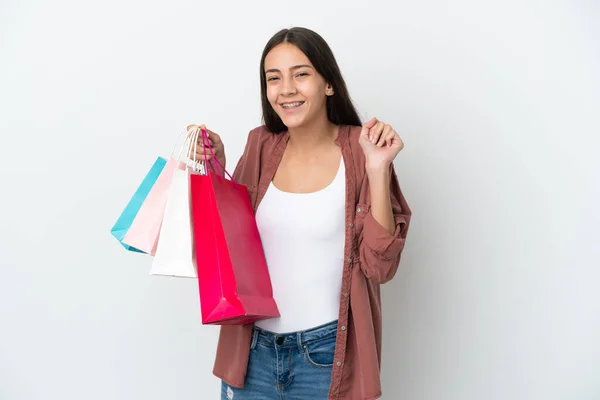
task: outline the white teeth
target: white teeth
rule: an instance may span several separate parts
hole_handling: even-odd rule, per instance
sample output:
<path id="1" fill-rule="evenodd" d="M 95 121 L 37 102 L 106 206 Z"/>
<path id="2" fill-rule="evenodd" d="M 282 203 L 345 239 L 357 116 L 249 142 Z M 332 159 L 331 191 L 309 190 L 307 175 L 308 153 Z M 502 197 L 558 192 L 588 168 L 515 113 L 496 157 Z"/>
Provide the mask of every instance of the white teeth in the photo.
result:
<path id="1" fill-rule="evenodd" d="M 282 104 L 282 107 L 288 109 L 294 108 L 298 107 L 304 103 L 302 102 L 298 102 L 294 103 Z"/>

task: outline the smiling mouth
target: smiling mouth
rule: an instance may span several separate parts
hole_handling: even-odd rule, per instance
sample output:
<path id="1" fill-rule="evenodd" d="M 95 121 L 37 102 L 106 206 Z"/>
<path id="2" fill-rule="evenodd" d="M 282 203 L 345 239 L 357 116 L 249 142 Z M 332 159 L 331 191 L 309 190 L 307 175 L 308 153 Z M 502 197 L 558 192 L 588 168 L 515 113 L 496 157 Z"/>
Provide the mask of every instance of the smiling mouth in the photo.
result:
<path id="1" fill-rule="evenodd" d="M 300 102 L 288 103 L 281 104 L 281 107 L 285 109 L 291 109 L 296 108 L 304 104 L 304 101 L 298 101 Z"/>

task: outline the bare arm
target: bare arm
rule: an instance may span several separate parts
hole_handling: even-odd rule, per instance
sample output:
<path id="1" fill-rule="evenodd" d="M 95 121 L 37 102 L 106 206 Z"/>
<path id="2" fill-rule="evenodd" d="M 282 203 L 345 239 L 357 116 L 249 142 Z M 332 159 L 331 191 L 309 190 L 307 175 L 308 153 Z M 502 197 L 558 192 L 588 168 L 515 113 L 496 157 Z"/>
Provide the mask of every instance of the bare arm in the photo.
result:
<path id="1" fill-rule="evenodd" d="M 371 213 L 376 221 L 387 230 L 390 235 L 393 235 L 395 230 L 395 224 L 391 201 L 390 184 L 391 175 L 389 166 L 384 166 L 373 169 L 367 169 L 367 175 L 369 182 L 369 186 L 371 202 Z"/>

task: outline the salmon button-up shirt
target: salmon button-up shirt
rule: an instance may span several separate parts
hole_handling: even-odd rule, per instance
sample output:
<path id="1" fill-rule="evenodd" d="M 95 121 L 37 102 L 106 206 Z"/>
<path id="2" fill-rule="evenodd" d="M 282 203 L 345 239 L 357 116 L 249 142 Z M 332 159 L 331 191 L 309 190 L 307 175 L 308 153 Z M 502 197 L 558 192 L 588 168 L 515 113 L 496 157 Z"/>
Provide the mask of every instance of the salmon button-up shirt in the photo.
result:
<path id="1" fill-rule="evenodd" d="M 393 165 L 391 167 L 390 191 L 395 227 L 393 234 L 378 223 L 370 212 L 370 194 L 369 183 L 365 168 L 365 157 L 358 141 L 361 130 L 361 126 L 347 126 L 341 125 L 335 142 L 341 148 L 345 169 L 346 194 L 345 205 L 345 233 L 344 256 L 345 264 L 343 269 L 337 335 L 332 375 L 328 399 L 373 400 L 382 397 L 380 375 L 382 340 L 382 323 L 380 285 L 392 279 L 397 271 L 405 243 L 411 216 L 411 211 L 401 191 Z M 251 130 L 244 151 L 233 173 L 233 180 L 247 186 L 255 212 L 270 185 L 284 153 L 290 132 L 270 133 L 264 125 Z M 213 373 L 231 386 L 243 388 L 250 350 L 253 324 L 221 326 Z"/>

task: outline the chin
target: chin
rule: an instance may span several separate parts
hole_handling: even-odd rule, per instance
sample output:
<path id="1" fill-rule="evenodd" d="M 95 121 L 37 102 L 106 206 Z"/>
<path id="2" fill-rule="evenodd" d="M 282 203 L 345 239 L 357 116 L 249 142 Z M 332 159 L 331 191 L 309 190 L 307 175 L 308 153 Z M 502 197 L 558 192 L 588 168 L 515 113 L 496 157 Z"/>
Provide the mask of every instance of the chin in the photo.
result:
<path id="1" fill-rule="evenodd" d="M 293 117 L 287 116 L 280 116 L 281 119 L 284 124 L 285 125 L 289 128 L 296 128 L 301 126 L 304 125 L 305 119 L 304 117 L 298 116 Z"/>
<path id="2" fill-rule="evenodd" d="M 297 128 L 301 126 L 302 126 L 302 124 L 301 122 L 291 121 L 282 120 L 284 124 L 288 129 L 291 128 Z"/>

